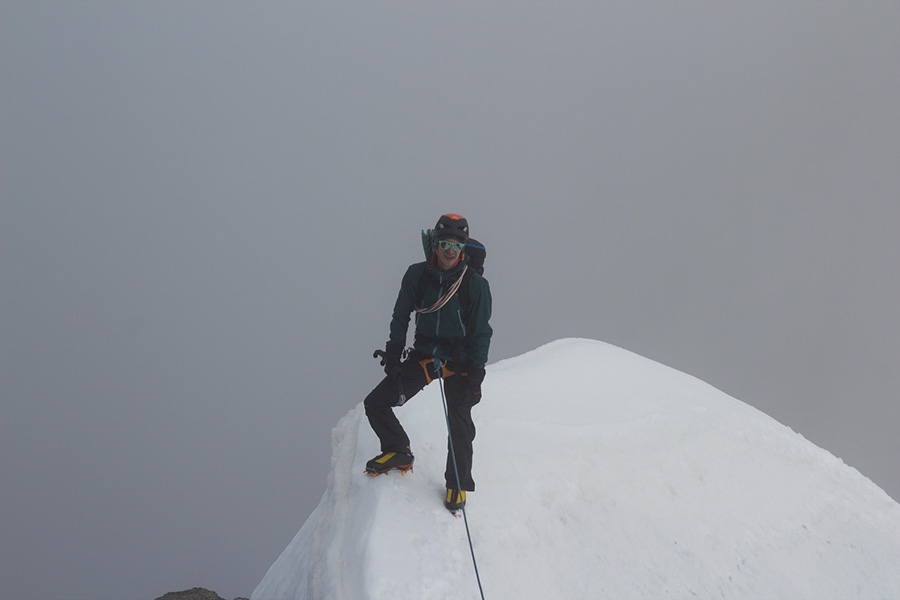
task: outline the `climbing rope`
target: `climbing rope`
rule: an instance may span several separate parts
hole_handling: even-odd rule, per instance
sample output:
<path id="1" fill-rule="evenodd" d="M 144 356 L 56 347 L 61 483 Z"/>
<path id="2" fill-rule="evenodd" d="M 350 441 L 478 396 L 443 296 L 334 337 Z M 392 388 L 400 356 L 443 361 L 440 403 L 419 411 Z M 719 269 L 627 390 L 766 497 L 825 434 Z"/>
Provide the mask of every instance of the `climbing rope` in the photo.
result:
<path id="1" fill-rule="evenodd" d="M 433 305 L 427 308 L 414 308 L 415 312 L 419 314 L 429 314 L 437 311 L 441 309 L 458 290 L 463 281 L 463 277 L 468 269 L 468 265 L 465 265 L 457 280 L 454 283 L 442 297 Z"/>
<path id="2" fill-rule="evenodd" d="M 439 385 L 448 433 L 448 442 L 454 470 L 457 487 L 456 489 L 461 492 L 461 487 L 459 473 L 451 434 L 448 407 L 443 385 L 442 369 L 438 367 L 436 375 L 439 381 Z M 484 595 L 475 555 L 464 503 L 461 508 L 465 524 L 466 532 L 476 578 L 480 594 L 482 600 L 484 600 Z M 440 361 L 435 360 L 435 365 L 440 364 Z"/>

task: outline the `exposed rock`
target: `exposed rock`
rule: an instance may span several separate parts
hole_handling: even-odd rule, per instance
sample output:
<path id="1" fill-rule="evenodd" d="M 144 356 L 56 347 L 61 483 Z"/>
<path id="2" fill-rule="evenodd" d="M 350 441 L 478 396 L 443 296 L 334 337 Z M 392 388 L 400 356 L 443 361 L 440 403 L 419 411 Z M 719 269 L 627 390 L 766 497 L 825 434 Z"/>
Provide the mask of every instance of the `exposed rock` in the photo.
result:
<path id="1" fill-rule="evenodd" d="M 155 600 L 226 600 L 219 596 L 216 592 L 198 587 L 177 592 L 169 592 Z M 241 597 L 234 600 L 247 600 L 249 599 Z"/>

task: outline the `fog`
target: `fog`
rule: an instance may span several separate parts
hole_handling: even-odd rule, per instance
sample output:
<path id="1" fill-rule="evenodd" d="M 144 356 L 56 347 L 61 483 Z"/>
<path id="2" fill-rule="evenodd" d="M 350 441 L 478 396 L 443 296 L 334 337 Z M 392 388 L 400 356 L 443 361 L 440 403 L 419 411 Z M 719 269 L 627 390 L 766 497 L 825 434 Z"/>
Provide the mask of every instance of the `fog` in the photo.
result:
<path id="1" fill-rule="evenodd" d="M 461 212 L 488 250 L 486 269 L 494 300 L 491 363 L 570 335 L 606 341 L 696 376 L 774 417 L 839 457 L 899 499 L 900 329 L 900 235 L 900 6 L 896 2 L 674 3 L 572 3 L 14 2 L 0 2 L 0 579 L 0 595 L 9 599 L 153 598 L 169 591 L 203 585 L 228 598 L 249 594 L 318 503 L 330 465 L 331 429 L 381 378 L 371 352 L 385 343 L 394 298 L 407 264 L 423 259 L 419 234 L 445 212 Z"/>

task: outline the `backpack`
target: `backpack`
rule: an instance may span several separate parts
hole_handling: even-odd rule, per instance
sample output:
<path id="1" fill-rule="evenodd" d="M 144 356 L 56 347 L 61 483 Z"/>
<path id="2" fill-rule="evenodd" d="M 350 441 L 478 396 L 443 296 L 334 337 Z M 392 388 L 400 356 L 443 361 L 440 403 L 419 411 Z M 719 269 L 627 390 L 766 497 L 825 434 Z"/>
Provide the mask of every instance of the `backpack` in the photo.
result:
<path id="1" fill-rule="evenodd" d="M 479 275 L 483 275 L 484 271 L 484 263 L 486 256 L 486 250 L 485 246 L 473 238 L 469 238 L 466 243 L 465 254 L 470 258 L 469 267 L 474 269 Z"/>

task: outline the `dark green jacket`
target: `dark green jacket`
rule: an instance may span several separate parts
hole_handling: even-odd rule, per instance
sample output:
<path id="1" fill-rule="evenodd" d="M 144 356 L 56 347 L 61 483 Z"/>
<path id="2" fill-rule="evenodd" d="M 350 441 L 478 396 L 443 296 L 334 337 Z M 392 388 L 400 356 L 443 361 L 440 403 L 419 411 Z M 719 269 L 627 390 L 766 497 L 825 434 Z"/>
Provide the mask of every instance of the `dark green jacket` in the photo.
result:
<path id="1" fill-rule="evenodd" d="M 491 295 L 488 281 L 473 271 L 470 275 L 468 308 L 464 311 L 459 298 L 459 291 L 439 310 L 430 314 L 417 314 L 414 346 L 417 350 L 444 360 L 458 362 L 463 366 L 482 368 L 487 364 L 492 329 L 489 323 L 491 312 Z M 458 278 L 469 259 L 465 255 L 462 261 L 450 271 L 442 271 L 430 261 L 412 264 L 405 273 L 394 309 L 390 329 L 390 341 L 405 346 L 410 317 L 414 310 L 420 277 L 425 270 L 428 283 L 420 307 L 432 306 Z"/>

